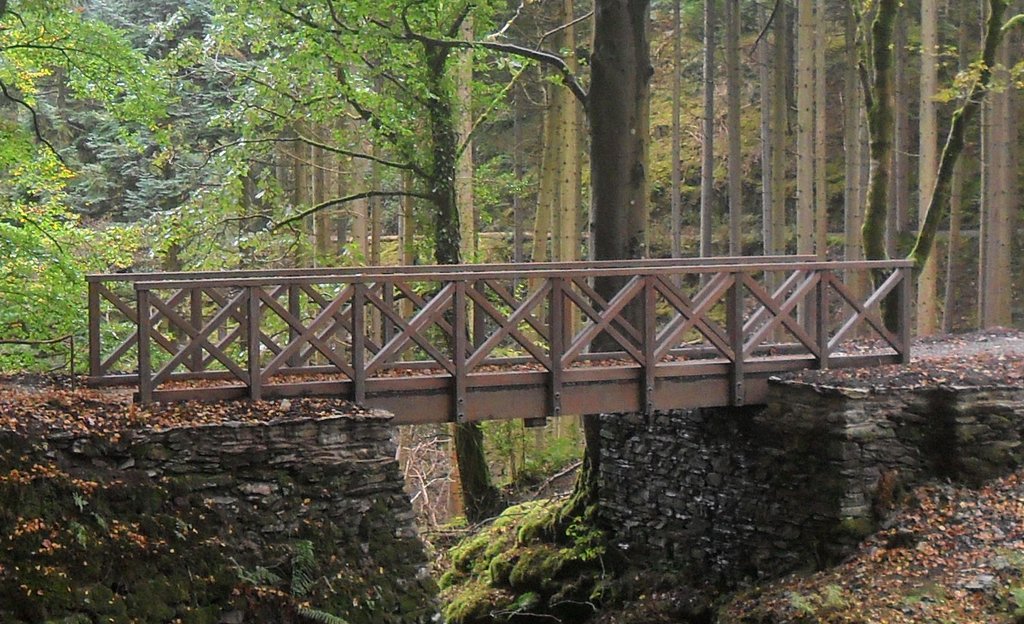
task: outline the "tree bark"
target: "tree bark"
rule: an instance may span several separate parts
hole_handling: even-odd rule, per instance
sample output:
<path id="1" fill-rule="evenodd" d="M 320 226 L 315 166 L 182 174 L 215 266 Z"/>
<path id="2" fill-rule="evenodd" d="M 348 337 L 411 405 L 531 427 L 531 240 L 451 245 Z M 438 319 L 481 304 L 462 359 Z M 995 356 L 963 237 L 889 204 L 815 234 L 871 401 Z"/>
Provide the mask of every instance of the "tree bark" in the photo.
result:
<path id="1" fill-rule="evenodd" d="M 457 264 L 461 263 L 460 222 L 456 188 L 456 161 L 458 149 L 458 131 L 456 127 L 451 95 L 446 84 L 446 66 L 451 47 L 423 42 L 427 63 L 427 86 L 431 95 L 427 107 L 432 153 L 430 175 L 431 194 L 435 210 L 435 259 L 438 264 Z M 475 523 L 497 512 L 501 499 L 500 494 L 492 484 L 483 446 L 483 433 L 477 422 L 457 422 L 453 427 L 458 469 L 467 519 Z"/>
<path id="2" fill-rule="evenodd" d="M 742 255 L 741 227 L 742 213 L 742 170 L 740 96 L 741 89 L 739 59 L 740 15 L 739 0 L 727 0 L 726 5 L 727 24 L 726 29 L 726 67 L 727 101 L 728 155 L 729 247 L 729 253 L 733 256 Z"/>
<path id="3" fill-rule="evenodd" d="M 938 46 L 938 20 L 936 0 L 921 0 L 921 70 L 919 116 L 919 202 L 918 213 L 920 226 L 923 221 L 934 185 L 938 159 L 936 94 L 938 87 L 937 62 Z M 938 326 L 937 286 L 938 266 L 934 256 L 923 267 L 918 280 L 917 309 L 917 335 L 924 336 L 935 334 Z"/>
<path id="4" fill-rule="evenodd" d="M 789 159 L 788 147 L 789 125 L 789 90 L 787 86 L 790 64 L 790 22 L 787 2 L 780 2 L 773 29 L 772 108 L 773 143 L 772 148 L 772 177 L 773 201 L 771 209 L 771 253 L 778 254 L 785 253 L 787 244 L 786 237 L 786 207 L 788 198 L 786 180 L 786 176 Z"/>
<path id="5" fill-rule="evenodd" d="M 861 136 L 863 125 L 863 111 L 857 67 L 858 61 L 858 53 L 856 39 L 856 17 L 851 8 L 847 5 L 844 28 L 846 50 L 846 65 L 844 77 L 844 140 L 845 162 L 844 205 L 844 258 L 848 261 L 862 260 L 864 256 L 861 230 L 863 223 L 863 199 L 861 182 L 863 154 Z M 863 272 L 857 271 L 847 276 L 850 281 L 851 289 L 859 298 L 866 290 L 866 284 L 863 278 Z"/>
<path id="6" fill-rule="evenodd" d="M 827 33 L 828 25 L 825 0 L 816 0 L 814 15 L 814 143 L 814 248 L 818 259 L 823 260 L 827 259 L 828 210 L 827 161 L 826 113 L 827 109 L 826 94 L 827 81 L 825 55 L 827 44 Z"/>
<path id="7" fill-rule="evenodd" d="M 888 194 L 891 171 L 894 126 L 893 103 L 893 59 L 892 49 L 893 29 L 898 7 L 898 0 L 879 0 L 876 15 L 872 25 L 871 53 L 874 75 L 870 90 L 865 91 L 871 159 L 868 193 L 863 230 L 865 257 L 870 260 L 881 260 L 887 257 L 885 239 L 885 233 L 889 199 Z"/>
<path id="8" fill-rule="evenodd" d="M 814 59 L 815 41 L 814 0 L 798 0 L 797 7 L 797 170 L 796 176 L 797 200 L 797 254 L 814 254 L 814 217 L 815 213 L 814 200 Z"/>
<path id="9" fill-rule="evenodd" d="M 675 0 L 673 7 L 673 54 L 672 77 L 672 118 L 671 177 L 671 251 L 672 257 L 677 258 L 682 256 L 681 184 L 681 99 L 682 40 L 681 25 L 681 12 L 682 0 Z"/>
<path id="10" fill-rule="evenodd" d="M 592 233 L 594 256 L 597 260 L 640 258 L 646 255 L 647 187 L 647 166 L 649 123 L 649 83 L 652 73 L 647 36 L 649 0 L 596 0 L 595 5 L 592 80 L 589 101 L 591 131 Z M 592 415 L 584 418 L 585 456 L 573 503 L 567 507 L 569 515 L 579 515 L 596 499 L 600 466 L 600 418 Z M 625 283 L 622 277 L 595 279 L 595 290 L 604 297 L 609 298 Z"/>
<path id="11" fill-rule="evenodd" d="M 714 97 L 715 85 L 714 81 L 715 65 L 715 23 L 714 0 L 705 0 L 704 9 L 703 109 L 702 136 L 701 200 L 700 207 L 700 257 L 712 256 L 713 237 L 714 167 Z"/>

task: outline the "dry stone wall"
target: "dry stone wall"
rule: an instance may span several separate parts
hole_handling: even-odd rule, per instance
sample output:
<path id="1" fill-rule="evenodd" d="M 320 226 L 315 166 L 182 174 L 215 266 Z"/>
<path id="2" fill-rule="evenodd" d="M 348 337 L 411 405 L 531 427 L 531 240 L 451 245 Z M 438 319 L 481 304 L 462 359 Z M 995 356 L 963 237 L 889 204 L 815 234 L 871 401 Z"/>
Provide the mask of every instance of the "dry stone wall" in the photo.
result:
<path id="1" fill-rule="evenodd" d="M 125 433 L 116 437 L 61 434 L 35 440 L 7 433 L 0 436 L 0 497 L 8 507 L 0 515 L 0 528 L 34 516 L 60 540 L 64 551 L 55 553 L 54 565 L 66 580 L 40 591 L 39 598 L 4 600 L 8 579 L 13 597 L 19 583 L 41 584 L 47 579 L 5 578 L 26 556 L 45 562 L 49 554 L 34 545 L 35 535 L 23 535 L 0 552 L 0 621 L 49 621 L 55 617 L 116 622 L 174 621 L 212 623 L 331 621 L 328 614 L 353 624 L 430 622 L 437 619 L 436 586 L 428 574 L 426 551 L 416 532 L 413 513 L 395 457 L 394 430 L 386 413 L 369 413 L 293 419 L 263 424 L 235 423 Z M 18 481 L 10 476 L 46 473 L 50 478 Z M 45 596 L 68 595 L 56 604 Z"/>
<path id="2" fill-rule="evenodd" d="M 800 568 L 814 568 L 840 558 L 889 514 L 909 488 L 932 479 L 949 479 L 974 485 L 1018 467 L 1024 458 L 1024 388 L 928 388 L 898 391 L 849 390 L 780 382 L 772 385 L 768 407 L 700 410 L 602 416 L 601 515 L 628 556 L 692 572 L 696 580 L 731 585 L 743 580 L 769 577 Z"/>

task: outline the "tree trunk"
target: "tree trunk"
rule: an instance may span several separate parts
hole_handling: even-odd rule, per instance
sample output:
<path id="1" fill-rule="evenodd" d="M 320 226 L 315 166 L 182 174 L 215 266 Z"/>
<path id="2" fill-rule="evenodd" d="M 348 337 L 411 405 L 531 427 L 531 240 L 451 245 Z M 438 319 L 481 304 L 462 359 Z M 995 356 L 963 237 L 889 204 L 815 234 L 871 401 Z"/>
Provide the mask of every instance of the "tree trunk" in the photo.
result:
<path id="1" fill-rule="evenodd" d="M 814 249 L 819 260 L 827 259 L 828 214 L 827 161 L 826 113 L 827 109 L 826 94 L 827 82 L 825 56 L 827 44 L 827 31 L 828 25 L 825 0 L 816 0 L 814 16 L 814 75 L 814 207 Z"/>
<path id="2" fill-rule="evenodd" d="M 771 255 L 775 246 L 773 239 L 772 212 L 775 190 L 773 186 L 772 166 L 773 160 L 772 150 L 773 144 L 772 117 L 771 105 L 773 95 L 770 70 L 770 60 L 771 56 L 766 39 L 760 42 L 757 52 L 758 72 L 760 87 L 760 129 L 762 201 L 761 211 L 762 217 L 762 254 Z M 768 19 L 768 8 L 762 4 L 758 11 L 759 21 L 763 23 Z"/>
<path id="3" fill-rule="evenodd" d="M 673 54 L 672 77 L 672 123 L 671 172 L 671 256 L 677 258 L 682 256 L 681 183 L 681 99 L 682 42 L 681 21 L 681 12 L 682 0 L 675 0 L 673 7 Z"/>
<path id="4" fill-rule="evenodd" d="M 460 218 L 460 227 L 461 257 L 471 262 L 477 261 L 478 251 L 477 213 L 474 200 L 473 179 L 474 173 L 473 148 L 470 137 L 473 127 L 472 98 L 473 64 L 473 49 L 467 48 L 456 53 L 456 117 L 455 121 L 461 150 L 456 167 L 456 192 Z M 474 40 L 473 19 L 469 17 L 461 24 L 460 37 L 465 40 Z"/>
<path id="5" fill-rule="evenodd" d="M 797 169 L 796 177 L 797 199 L 797 254 L 814 254 L 814 57 L 815 43 L 814 0 L 798 0 L 797 9 Z"/>
<path id="6" fill-rule="evenodd" d="M 1012 325 L 1011 256 L 1014 202 L 1011 193 L 1010 153 L 1012 148 L 1010 141 L 1011 130 L 1010 107 L 1011 89 L 1002 89 L 991 94 L 983 106 L 983 147 L 982 151 L 983 181 L 983 197 L 980 222 L 979 301 L 979 321 L 981 328 Z M 998 65 L 993 72 L 993 78 L 1004 85 L 1009 80 L 1007 47 L 1002 45 L 997 53 Z"/>
<path id="7" fill-rule="evenodd" d="M 733 256 L 742 255 L 742 242 L 740 238 L 742 214 L 742 163 L 741 140 L 740 99 L 741 89 L 739 59 L 740 15 L 739 0 L 727 0 L 726 5 L 727 22 L 726 27 L 726 71 L 727 95 L 728 169 L 729 223 L 729 253 Z"/>
<path id="8" fill-rule="evenodd" d="M 705 0 L 704 9 L 704 45 L 703 78 L 704 87 L 703 102 L 701 187 L 700 220 L 700 257 L 712 256 L 713 234 L 714 156 L 714 111 L 715 33 L 714 0 Z"/>
<path id="9" fill-rule="evenodd" d="M 790 38 L 789 12 L 786 2 L 780 2 L 773 29 L 772 106 L 773 143 L 772 148 L 772 183 L 773 201 L 771 209 L 771 239 L 772 243 L 770 253 L 781 254 L 786 252 L 786 207 L 788 198 L 786 181 L 787 165 L 789 161 L 788 145 L 789 97 L 790 90 L 787 85 L 790 65 Z"/>
<path id="10" fill-rule="evenodd" d="M 427 84 L 431 97 L 427 106 L 432 148 L 432 164 L 430 180 L 432 198 L 435 210 L 435 259 L 438 264 L 457 264 L 461 263 L 460 246 L 460 223 L 456 189 L 456 160 L 458 148 L 458 133 L 450 94 L 445 83 L 446 63 L 450 48 L 436 44 L 424 43 L 428 71 Z M 466 514 L 470 522 L 477 522 L 495 513 L 500 505 L 500 494 L 492 484 L 483 446 L 483 434 L 477 422 L 460 422 L 453 425 L 457 462 Z"/>
<path id="11" fill-rule="evenodd" d="M 557 110 L 558 182 L 557 203 L 553 212 L 552 231 L 554 235 L 552 246 L 556 259 L 561 262 L 579 260 L 579 247 L 578 224 L 580 172 L 579 143 L 579 103 L 567 88 L 558 85 L 555 96 L 561 101 Z M 576 45 L 574 28 L 569 26 L 562 29 L 559 35 L 559 49 L 575 50 Z M 563 0 L 560 16 L 561 24 L 570 24 L 573 19 L 573 0 Z M 575 55 L 571 53 L 566 63 L 573 72 L 576 68 Z"/>
<path id="12" fill-rule="evenodd" d="M 902 6 L 895 20 L 895 42 L 893 47 L 894 103 L 894 120 L 895 132 L 894 136 L 892 190 L 891 202 L 895 209 L 889 213 L 889 252 L 891 257 L 896 257 L 905 251 L 906 237 L 911 229 L 909 217 L 911 179 L 910 170 L 910 120 L 909 105 L 911 89 L 907 69 L 909 63 L 907 49 L 907 13 Z"/>
<path id="13" fill-rule="evenodd" d="M 954 169 L 953 178 L 951 182 L 949 227 L 947 245 L 947 260 L 942 325 L 942 332 L 949 333 L 954 331 L 956 318 L 955 311 L 957 307 L 955 302 L 957 285 L 960 281 L 961 272 L 960 267 L 959 253 L 962 243 L 961 229 L 962 225 L 963 187 L 963 177 L 964 161 L 959 161 Z M 933 262 L 930 258 L 926 265 Z"/>
<path id="14" fill-rule="evenodd" d="M 856 17 L 851 8 L 847 6 L 844 28 L 846 50 L 846 65 L 844 77 L 844 139 L 845 161 L 844 206 L 844 258 L 848 261 L 862 260 L 864 256 L 861 232 L 863 221 L 863 199 L 861 179 L 863 156 L 861 133 L 863 125 L 863 111 L 857 67 L 858 57 L 856 38 Z M 861 271 L 855 271 L 847 276 L 852 290 L 860 298 L 866 291 L 866 284 Z"/>
<path id="15" fill-rule="evenodd" d="M 892 49 L 893 29 L 898 7 L 898 0 L 879 0 L 876 15 L 872 25 L 871 56 L 874 72 L 871 88 L 865 93 L 868 122 L 871 161 L 868 193 L 863 230 L 865 257 L 870 260 L 886 259 L 885 229 L 888 210 L 888 194 L 891 171 L 894 125 L 893 106 L 893 66 Z"/>
<path id="16" fill-rule="evenodd" d="M 597 260 L 640 258 L 646 254 L 647 189 L 648 185 L 646 169 L 649 131 L 649 83 L 652 72 L 647 35 L 649 0 L 597 0 L 595 4 L 594 39 L 589 107 L 591 130 L 592 231 L 594 255 Z M 586 506 L 596 499 L 600 466 L 600 431 L 599 416 L 584 417 L 585 457 L 573 504 L 566 507 L 569 514 L 581 515 Z M 623 278 L 595 279 L 595 289 L 604 297 L 609 297 L 623 285 Z"/>
<path id="17" fill-rule="evenodd" d="M 557 131 L 559 114 L 557 109 L 560 103 L 555 94 L 558 88 L 554 85 L 546 85 L 547 106 L 544 112 L 543 125 L 543 143 L 540 179 L 532 238 L 533 242 L 531 258 L 535 262 L 543 262 L 548 260 L 548 238 L 551 231 L 552 215 L 557 208 L 558 176 L 558 135 Z"/>
<path id="18" fill-rule="evenodd" d="M 935 99 L 938 87 L 937 65 L 938 43 L 937 27 L 938 21 L 936 0 L 921 0 L 921 70 L 919 116 L 919 205 L 918 209 L 919 225 L 922 224 L 934 187 L 936 170 L 938 164 L 937 115 Z M 924 266 L 918 278 L 917 309 L 917 335 L 926 336 L 936 333 L 938 322 L 937 289 L 938 266 L 934 256 Z"/>

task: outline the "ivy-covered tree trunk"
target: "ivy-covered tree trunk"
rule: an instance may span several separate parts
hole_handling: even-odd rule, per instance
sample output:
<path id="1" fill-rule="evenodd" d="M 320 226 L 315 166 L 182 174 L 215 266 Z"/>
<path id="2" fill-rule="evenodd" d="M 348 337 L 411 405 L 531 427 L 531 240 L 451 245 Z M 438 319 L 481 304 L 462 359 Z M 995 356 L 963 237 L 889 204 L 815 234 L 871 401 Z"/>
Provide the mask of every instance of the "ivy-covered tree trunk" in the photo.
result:
<path id="1" fill-rule="evenodd" d="M 881 260 L 887 258 L 885 237 L 888 203 L 888 192 L 891 169 L 894 130 L 893 95 L 893 59 L 892 44 L 895 20 L 899 4 L 897 0 L 880 0 L 872 27 L 871 54 L 874 75 L 870 90 L 865 80 L 865 103 L 867 112 L 870 141 L 870 170 L 868 196 L 862 233 L 865 255 L 868 260 Z"/>
<path id="2" fill-rule="evenodd" d="M 446 63 L 452 47 L 424 42 L 428 71 L 428 85 L 431 95 L 427 105 L 432 144 L 432 167 L 430 171 L 430 193 L 435 209 L 435 259 L 438 264 L 457 264 L 461 263 L 459 213 L 457 201 L 456 168 L 458 149 L 458 134 L 453 113 L 452 97 L 445 82 Z M 477 522 L 494 514 L 500 505 L 500 494 L 492 483 L 483 445 L 483 432 L 477 422 L 459 422 L 451 425 L 465 514 L 470 522 Z M 454 328 L 459 332 L 465 328 Z"/>
<path id="3" fill-rule="evenodd" d="M 925 265 L 934 245 L 934 240 L 945 209 L 949 205 L 955 166 L 964 149 L 966 128 L 978 111 L 983 97 L 988 91 L 997 50 L 1004 34 L 1015 26 L 1024 25 L 1024 14 L 1017 15 L 1004 24 L 1004 17 L 1008 4 L 1006 0 L 989 0 L 990 8 L 983 48 L 980 61 L 980 73 L 960 108 L 954 112 L 950 129 L 941 156 L 934 189 L 918 235 L 909 256 L 918 270 Z"/>

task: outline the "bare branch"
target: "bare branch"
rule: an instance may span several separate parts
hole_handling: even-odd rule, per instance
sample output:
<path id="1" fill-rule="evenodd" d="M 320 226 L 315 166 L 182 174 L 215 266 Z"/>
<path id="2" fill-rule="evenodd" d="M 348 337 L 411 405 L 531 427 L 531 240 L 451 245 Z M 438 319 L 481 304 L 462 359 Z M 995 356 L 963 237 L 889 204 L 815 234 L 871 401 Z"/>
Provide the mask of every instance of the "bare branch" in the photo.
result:
<path id="1" fill-rule="evenodd" d="M 291 225 L 321 210 L 334 206 L 352 202 L 362 199 L 366 199 L 376 197 L 413 197 L 426 200 L 432 200 L 433 198 L 426 194 L 422 193 L 402 191 L 366 191 L 339 198 L 324 201 L 273 225 L 270 229 L 272 231 Z"/>
<path id="2" fill-rule="evenodd" d="M 6 99 L 19 105 L 25 109 L 31 114 L 33 130 L 38 141 L 47 147 L 51 153 L 55 156 L 62 165 L 67 166 L 66 162 L 49 140 L 43 136 L 40 122 L 38 114 L 34 107 L 22 99 L 11 93 L 6 84 L 0 79 L 0 91 Z"/>

